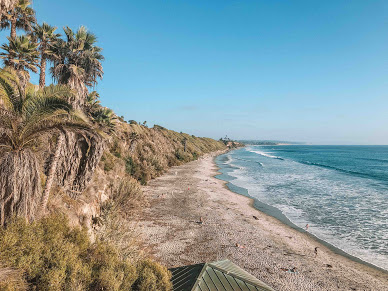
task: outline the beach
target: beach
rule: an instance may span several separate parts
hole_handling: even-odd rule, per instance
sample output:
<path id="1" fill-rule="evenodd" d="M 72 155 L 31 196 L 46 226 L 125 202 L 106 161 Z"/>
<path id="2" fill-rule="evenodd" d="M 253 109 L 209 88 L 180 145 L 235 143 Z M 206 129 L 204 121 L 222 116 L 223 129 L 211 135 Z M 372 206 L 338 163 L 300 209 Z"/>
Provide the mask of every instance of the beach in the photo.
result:
<path id="1" fill-rule="evenodd" d="M 150 205 L 134 218 L 133 224 L 139 231 L 143 245 L 157 260 L 169 267 L 176 267 L 184 265 L 228 259 L 246 270 L 276 290 L 388 290 L 388 273 L 354 261 L 335 253 L 306 234 L 300 232 L 253 208 L 252 199 L 232 192 L 225 186 L 226 182 L 213 177 L 218 173 L 214 158 L 219 152 L 203 156 L 199 160 L 180 166 L 171 168 L 166 174 L 151 181 L 143 189 Z"/>

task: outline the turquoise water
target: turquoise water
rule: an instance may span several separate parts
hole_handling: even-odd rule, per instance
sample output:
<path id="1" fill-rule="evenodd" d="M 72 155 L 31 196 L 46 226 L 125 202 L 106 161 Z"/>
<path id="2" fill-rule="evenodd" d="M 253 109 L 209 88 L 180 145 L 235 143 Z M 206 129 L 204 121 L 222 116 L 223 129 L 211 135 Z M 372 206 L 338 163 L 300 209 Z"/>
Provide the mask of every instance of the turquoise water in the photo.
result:
<path id="1" fill-rule="evenodd" d="M 231 182 L 231 187 L 238 187 L 256 199 L 279 210 L 294 224 L 302 228 L 308 223 L 310 233 L 342 250 L 367 262 L 388 270 L 388 146 L 315 146 L 294 145 L 290 146 L 248 146 L 217 157 L 216 161 L 223 173 L 222 178 Z"/>

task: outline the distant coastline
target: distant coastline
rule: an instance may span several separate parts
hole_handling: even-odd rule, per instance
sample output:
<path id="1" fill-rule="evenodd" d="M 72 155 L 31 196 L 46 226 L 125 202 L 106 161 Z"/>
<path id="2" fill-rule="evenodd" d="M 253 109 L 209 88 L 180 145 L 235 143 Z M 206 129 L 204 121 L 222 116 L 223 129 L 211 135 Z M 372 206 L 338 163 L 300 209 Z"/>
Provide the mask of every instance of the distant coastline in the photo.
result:
<path id="1" fill-rule="evenodd" d="M 305 145 L 308 143 L 302 142 L 294 142 L 286 141 L 268 140 L 237 140 L 237 141 L 246 145 L 267 145 L 271 146 L 278 145 Z"/>

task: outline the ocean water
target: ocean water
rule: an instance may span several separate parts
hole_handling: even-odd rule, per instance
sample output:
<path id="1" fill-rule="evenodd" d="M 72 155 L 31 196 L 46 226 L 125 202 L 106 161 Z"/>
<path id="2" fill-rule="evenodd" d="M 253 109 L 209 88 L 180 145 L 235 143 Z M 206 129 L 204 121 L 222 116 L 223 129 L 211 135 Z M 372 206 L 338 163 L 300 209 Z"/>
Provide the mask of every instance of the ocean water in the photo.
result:
<path id="1" fill-rule="evenodd" d="M 367 262 L 388 270 L 388 146 L 317 146 L 292 145 L 288 146 L 250 146 L 232 151 L 226 154 L 217 157 L 216 161 L 222 173 L 219 177 L 230 182 L 230 188 L 236 187 L 242 189 L 262 203 L 272 206 L 279 210 L 295 225 L 303 229 L 308 222 L 310 233 L 344 251 Z"/>

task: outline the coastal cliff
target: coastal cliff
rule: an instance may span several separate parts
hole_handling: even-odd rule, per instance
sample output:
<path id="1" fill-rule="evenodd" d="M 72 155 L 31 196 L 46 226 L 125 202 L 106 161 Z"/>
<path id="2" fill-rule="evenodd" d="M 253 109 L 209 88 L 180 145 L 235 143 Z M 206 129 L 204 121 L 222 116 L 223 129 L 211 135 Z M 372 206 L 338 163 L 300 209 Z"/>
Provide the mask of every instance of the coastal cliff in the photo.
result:
<path id="1" fill-rule="evenodd" d="M 69 171 L 77 172 L 73 169 L 85 169 L 90 163 L 89 159 L 94 159 L 93 150 L 78 148 L 78 155 L 76 150 L 66 150 L 72 155 L 63 155 L 60 160 L 62 165 L 58 170 L 54 194 L 48 204 L 48 210 L 52 212 L 60 211 L 69 216 L 74 225 L 82 225 L 88 228 L 93 237 L 93 223 L 101 214 L 101 206 L 111 198 L 114 188 L 119 186 L 122 181 L 127 180 L 137 189 L 146 184 L 150 180 L 159 176 L 166 172 L 170 167 L 180 165 L 197 159 L 204 154 L 233 147 L 238 145 L 231 143 L 227 144 L 208 138 L 198 137 L 184 133 L 180 133 L 157 126 L 151 128 L 138 124 L 131 124 L 117 120 L 114 132 L 105 135 L 105 139 L 97 147 L 105 149 L 101 152 L 99 162 L 93 161 L 96 165 L 93 170 L 93 174 L 84 170 L 90 177 L 88 182 L 76 183 L 76 180 L 87 180 L 83 174 L 73 175 Z M 46 159 L 49 160 L 53 153 L 47 155 Z"/>

